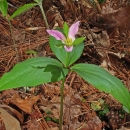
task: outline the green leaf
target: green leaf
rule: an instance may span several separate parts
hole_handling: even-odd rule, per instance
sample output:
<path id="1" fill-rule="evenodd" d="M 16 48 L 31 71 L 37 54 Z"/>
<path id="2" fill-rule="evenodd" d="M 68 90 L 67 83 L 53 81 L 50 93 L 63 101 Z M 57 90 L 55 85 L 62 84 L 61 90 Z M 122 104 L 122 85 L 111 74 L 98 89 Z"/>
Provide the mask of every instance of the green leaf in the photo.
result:
<path id="1" fill-rule="evenodd" d="M 11 19 L 16 18 L 14 17 L 18 16 L 23 13 L 27 11 L 33 7 L 39 4 L 35 3 L 29 3 L 31 4 L 26 4 L 20 7 L 14 12 L 10 18 Z"/>
<path id="2" fill-rule="evenodd" d="M 51 121 L 52 119 L 52 123 L 53 122 L 58 124 L 59 123 L 59 119 L 52 117 Z"/>
<path id="3" fill-rule="evenodd" d="M 68 52 L 65 52 L 67 51 L 63 48 L 59 48 L 55 46 L 59 44 L 63 44 L 60 40 L 56 40 L 54 37 L 50 36 L 49 41 L 51 49 L 59 60 L 64 64 L 65 67 L 67 63 L 68 67 L 69 66 L 75 62 L 81 55 L 84 47 L 84 43 L 78 44 L 80 45 L 75 46 L 72 52 L 71 51 L 68 59 Z"/>
<path id="4" fill-rule="evenodd" d="M 109 108 L 104 108 L 103 111 L 104 114 L 107 114 L 109 112 Z"/>
<path id="5" fill-rule="evenodd" d="M 62 69 L 64 69 L 60 67 L 55 65 L 50 65 L 50 64 L 46 66 L 44 70 L 44 72 L 46 72 L 50 73 L 50 71 L 52 76 L 51 77 L 51 82 L 59 81 L 58 80 L 58 78 L 61 77 L 62 74 L 62 77 L 65 77 L 65 74 L 64 74 Z"/>
<path id="6" fill-rule="evenodd" d="M 67 75 L 68 71 L 68 70 L 63 68 L 62 64 L 58 61 L 52 58 L 41 57 L 37 57 L 35 58 L 31 58 L 24 61 L 20 63 L 15 65 L 13 69 L 9 72 L 3 75 L 3 76 L 0 80 L 0 90 L 4 90 L 14 88 L 26 86 L 34 86 L 49 82 L 55 82 L 60 80 L 65 76 Z"/>
<path id="7" fill-rule="evenodd" d="M 44 0 L 34 0 L 35 2 L 40 3 Z"/>
<path id="8" fill-rule="evenodd" d="M 67 38 L 68 36 L 68 34 L 69 28 L 66 22 L 65 22 L 63 26 L 63 33 L 64 33 Z"/>
<path id="9" fill-rule="evenodd" d="M 53 113 L 49 110 L 45 110 L 45 113 L 50 115 L 51 114 Z"/>
<path id="10" fill-rule="evenodd" d="M 104 104 L 104 100 L 102 99 L 99 100 L 99 101 L 101 105 Z"/>
<path id="11" fill-rule="evenodd" d="M 102 2 L 106 2 L 106 0 L 98 0 L 99 4 L 104 3 Z"/>
<path id="12" fill-rule="evenodd" d="M 56 44 L 56 47 L 59 48 L 63 48 L 64 46 L 64 44 L 62 43 Z"/>
<path id="13" fill-rule="evenodd" d="M 101 108 L 100 103 L 98 102 L 95 102 L 91 103 L 91 108 L 96 111 L 100 110 Z"/>
<path id="14" fill-rule="evenodd" d="M 32 50 L 28 50 L 27 49 L 26 54 L 32 54 L 36 55 L 38 53 L 36 51 Z"/>
<path id="15" fill-rule="evenodd" d="M 46 122 L 51 121 L 51 117 L 47 116 L 44 118 L 46 120 L 44 121 L 48 121 Z"/>
<path id="16" fill-rule="evenodd" d="M 76 64 L 78 65 L 74 65 L 71 69 L 71 70 L 76 72 L 79 75 L 85 80 L 87 81 L 95 87 L 98 88 L 98 89 L 111 94 L 114 97 L 120 102 L 130 111 L 130 95 L 128 90 L 127 89 L 119 79 L 112 75 L 102 68 L 98 66 L 91 64 Z"/>
<path id="17" fill-rule="evenodd" d="M 77 38 L 73 43 L 73 45 L 78 45 L 82 43 L 85 39 L 87 37 L 79 37 L 81 38 Z"/>
<path id="18" fill-rule="evenodd" d="M 6 16 L 7 15 L 8 5 L 8 4 L 6 0 L 0 0 L 0 11 L 1 11 L 3 16 Z"/>

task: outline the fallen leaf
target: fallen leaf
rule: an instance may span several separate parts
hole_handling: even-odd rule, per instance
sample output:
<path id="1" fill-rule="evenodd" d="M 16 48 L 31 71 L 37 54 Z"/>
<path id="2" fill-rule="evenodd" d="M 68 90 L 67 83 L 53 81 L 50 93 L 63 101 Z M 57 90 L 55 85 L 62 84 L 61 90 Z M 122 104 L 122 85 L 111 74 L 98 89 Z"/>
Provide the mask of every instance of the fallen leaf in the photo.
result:
<path id="1" fill-rule="evenodd" d="M 116 30 L 118 28 L 120 33 L 121 33 L 125 30 L 130 30 L 130 26 L 129 22 L 130 20 L 130 16 L 129 9 L 130 11 L 130 6 L 126 7 L 114 13 L 104 14 L 105 15 L 98 14 L 96 18 L 95 16 L 94 18 L 90 20 L 90 24 L 94 25 L 93 26 L 102 28 L 106 30 L 107 30 L 108 33 L 111 38 L 113 37 Z"/>
<path id="2" fill-rule="evenodd" d="M 18 120 L 11 115 L 5 110 L 1 108 L 0 109 L 0 113 L 2 118 L 5 125 L 6 130 L 21 130 L 20 124 Z"/>
<path id="3" fill-rule="evenodd" d="M 8 90 L 3 91 L 1 97 L 4 98 L 10 98 L 17 99 L 15 98 L 19 97 L 18 92 L 12 89 Z"/>
<path id="4" fill-rule="evenodd" d="M 30 120 L 29 124 L 28 122 L 26 126 L 25 125 L 23 129 L 32 130 L 43 130 L 43 129 L 39 121 L 38 122 L 35 118 L 31 120 Z"/>
<path id="5" fill-rule="evenodd" d="M 105 6 L 102 6 L 102 10 L 101 13 L 103 14 L 114 13 L 118 11 L 116 9 L 115 11 L 112 7 L 112 3 L 113 5 L 112 1 L 108 1 L 110 2 L 106 2 Z"/>
<path id="6" fill-rule="evenodd" d="M 33 106 L 37 101 L 38 100 L 40 99 L 39 95 L 37 96 L 31 96 L 30 98 L 24 99 L 18 98 L 14 100 L 12 100 L 9 102 L 15 105 L 25 112 L 30 114 L 31 112 L 32 114 L 32 108 Z"/>
<path id="7" fill-rule="evenodd" d="M 67 3 L 66 0 L 60 0 L 61 3 L 64 7 Z"/>
<path id="8" fill-rule="evenodd" d="M 11 107 L 6 105 L 0 105 L 0 108 L 2 108 L 8 112 L 8 113 L 14 117 L 17 117 L 22 124 L 24 119 L 23 115 L 18 112 L 18 111 Z"/>
<path id="9" fill-rule="evenodd" d="M 130 128 L 127 128 L 123 126 L 119 129 L 116 130 L 130 130 Z"/>
<path id="10" fill-rule="evenodd" d="M 100 119 L 96 116 L 94 117 L 93 118 L 93 119 L 89 121 L 85 124 L 83 124 L 82 128 L 79 130 L 102 130 L 102 123 Z"/>
<path id="11" fill-rule="evenodd" d="M 54 128 L 47 129 L 50 130 L 59 130 L 59 128 L 58 127 L 54 127 Z"/>

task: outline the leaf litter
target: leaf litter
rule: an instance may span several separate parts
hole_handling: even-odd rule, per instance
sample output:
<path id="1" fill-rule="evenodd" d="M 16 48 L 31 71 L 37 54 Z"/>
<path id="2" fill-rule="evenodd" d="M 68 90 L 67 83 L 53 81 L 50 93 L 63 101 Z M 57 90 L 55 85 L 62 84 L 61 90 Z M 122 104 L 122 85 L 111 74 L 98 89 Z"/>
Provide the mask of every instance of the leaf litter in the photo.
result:
<path id="1" fill-rule="evenodd" d="M 64 21 L 71 25 L 74 21 L 81 20 L 80 30 L 78 36 L 87 36 L 84 52 L 80 59 L 76 62 L 92 63 L 101 66 L 122 80 L 127 88 L 130 90 L 130 39 L 129 12 L 130 8 L 128 0 L 120 1 L 116 0 L 112 1 L 107 0 L 104 3 L 96 5 L 98 10 L 93 5 L 90 1 L 86 0 L 79 1 L 63 0 L 47 0 L 49 1 L 44 0 L 43 2 L 50 28 L 62 27 Z M 122 111 L 121 104 L 115 100 L 112 96 L 98 90 L 83 80 L 74 73 L 70 73 L 65 83 L 64 100 L 64 115 L 63 130 L 101 130 L 105 129 L 116 130 L 116 129 L 120 130 L 129 129 L 130 123 L 130 115 Z M 4 130 L 10 128 L 17 130 L 19 129 L 28 130 L 58 130 L 58 122 L 60 103 L 59 99 L 60 93 L 60 82 L 58 83 L 44 84 L 35 88 L 8 90 L 1 92 L 0 100 L 1 104 L 0 109 L 1 110 L 0 129 Z M 11 21 L 19 54 L 20 62 L 28 58 L 36 56 L 45 56 L 54 57 L 48 45 L 48 36 L 45 30 L 45 25 L 41 16 L 39 9 L 35 7 Z M 5 18 L 0 15 L 0 55 L 0 76 L 11 69 L 16 63 L 16 54 L 14 50 L 9 29 L 9 26 Z M 13 5 L 9 7 L 9 13 L 13 13 L 15 9 L 26 2 L 21 1 L 9 0 L 9 4 Z M 98 111 L 92 109 L 91 103 L 98 104 Z M 36 55 L 25 53 L 29 50 L 34 50 Z M 100 99 L 104 99 L 104 105 L 100 104 Z M 110 110 L 106 113 L 104 112 L 105 108 Z M 12 128 L 12 123 L 17 124 Z M 26 0 L 27 4 L 32 0 Z"/>

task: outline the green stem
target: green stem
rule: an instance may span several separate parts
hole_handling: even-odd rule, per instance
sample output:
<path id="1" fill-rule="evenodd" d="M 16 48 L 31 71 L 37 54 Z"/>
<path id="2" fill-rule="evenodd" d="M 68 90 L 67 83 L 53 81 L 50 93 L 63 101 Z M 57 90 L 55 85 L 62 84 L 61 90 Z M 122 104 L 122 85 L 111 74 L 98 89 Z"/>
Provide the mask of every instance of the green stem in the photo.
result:
<path id="1" fill-rule="evenodd" d="M 14 38 L 12 28 L 11 23 L 9 19 L 7 19 L 9 24 L 11 36 L 12 38 L 12 40 L 14 47 L 15 50 L 17 63 L 19 62 L 19 58 L 18 51 Z"/>
<path id="2" fill-rule="evenodd" d="M 37 4 L 39 5 L 39 6 L 41 10 L 45 24 L 46 24 L 47 29 L 49 29 L 49 27 L 45 13 L 43 9 L 42 2 Z"/>
<path id="3" fill-rule="evenodd" d="M 69 64 L 70 52 L 67 52 L 66 64 L 66 68 L 68 68 Z"/>
<path id="4" fill-rule="evenodd" d="M 65 76 L 62 80 L 62 84 L 60 88 L 60 95 L 61 93 L 60 102 L 60 113 L 59 126 L 59 130 L 62 130 L 63 118 L 63 98 L 64 92 L 64 88 Z"/>

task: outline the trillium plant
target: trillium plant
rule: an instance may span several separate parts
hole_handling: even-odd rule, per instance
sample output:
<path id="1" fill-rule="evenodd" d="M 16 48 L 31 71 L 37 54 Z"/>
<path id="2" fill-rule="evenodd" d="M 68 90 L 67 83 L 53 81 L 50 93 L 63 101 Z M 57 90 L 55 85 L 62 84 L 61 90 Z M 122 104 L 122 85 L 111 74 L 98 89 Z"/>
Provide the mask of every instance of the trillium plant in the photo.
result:
<path id="1" fill-rule="evenodd" d="M 4 74 L 0 80 L 0 91 L 8 89 L 21 87 L 26 86 L 36 86 L 41 84 L 46 83 L 56 82 L 61 80 L 60 92 L 60 100 L 61 98 L 60 107 L 59 129 L 62 130 L 63 114 L 63 97 L 64 85 L 66 78 L 67 74 L 70 72 L 74 72 L 86 81 L 94 86 L 100 90 L 110 94 L 122 104 L 124 109 L 128 112 L 130 111 L 130 95 L 128 90 L 127 89 L 119 79 L 112 75 L 107 71 L 100 67 L 93 64 L 81 63 L 76 64 L 75 62 L 79 59 L 82 54 L 84 47 L 84 43 L 85 37 L 76 38 L 76 35 L 78 32 L 80 22 L 78 20 L 77 22 L 71 25 L 69 29 L 67 23 L 64 23 L 63 28 L 59 28 L 56 30 L 47 30 L 50 36 L 49 41 L 50 47 L 56 57 L 56 59 L 47 57 L 36 57 L 28 59 L 22 62 L 15 65 L 11 71 Z"/>

